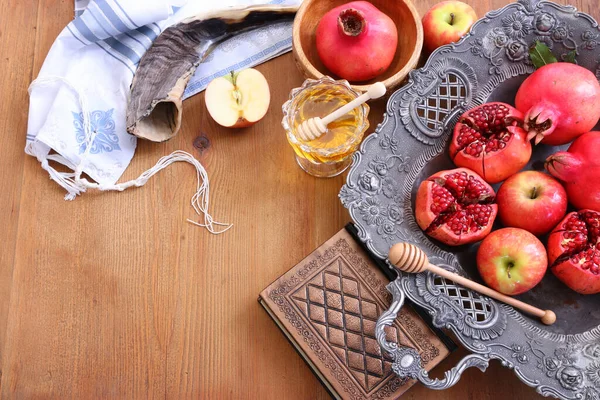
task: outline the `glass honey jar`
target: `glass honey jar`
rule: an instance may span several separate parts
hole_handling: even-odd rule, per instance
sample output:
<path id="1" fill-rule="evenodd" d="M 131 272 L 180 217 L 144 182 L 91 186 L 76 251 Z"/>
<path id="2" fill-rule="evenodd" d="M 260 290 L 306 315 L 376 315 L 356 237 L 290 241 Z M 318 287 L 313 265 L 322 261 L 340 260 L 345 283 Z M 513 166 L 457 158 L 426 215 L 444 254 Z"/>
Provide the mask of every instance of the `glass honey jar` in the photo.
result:
<path id="1" fill-rule="evenodd" d="M 298 133 L 298 127 L 304 121 L 314 117 L 324 117 L 358 97 L 362 93 L 355 91 L 346 80 L 334 80 L 329 77 L 325 76 L 317 80 L 307 79 L 300 88 L 296 88 L 291 91 L 289 99 L 282 107 L 284 116 L 282 124 L 286 132 L 288 141 L 294 150 L 298 165 L 306 172 L 317 177 L 333 177 L 345 171 L 351 163 L 352 155 L 357 148 L 369 126 L 368 118 L 369 106 L 365 103 L 347 113 L 342 117 L 328 124 L 326 132 L 316 139 L 309 141 L 304 141 Z"/>

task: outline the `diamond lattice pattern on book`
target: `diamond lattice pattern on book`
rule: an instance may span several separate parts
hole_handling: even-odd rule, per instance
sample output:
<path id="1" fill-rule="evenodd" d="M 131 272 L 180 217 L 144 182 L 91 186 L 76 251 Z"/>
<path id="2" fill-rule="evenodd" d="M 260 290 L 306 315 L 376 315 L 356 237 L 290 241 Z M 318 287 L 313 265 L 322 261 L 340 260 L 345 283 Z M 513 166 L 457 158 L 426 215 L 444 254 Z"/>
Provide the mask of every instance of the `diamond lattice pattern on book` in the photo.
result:
<path id="1" fill-rule="evenodd" d="M 292 294 L 292 298 L 303 314 L 310 319 L 322 338 L 328 342 L 341 362 L 346 365 L 362 387 L 368 392 L 382 382 L 391 369 L 391 359 L 387 354 L 383 354 L 375 338 L 375 326 L 382 309 L 372 293 L 361 281 L 341 256 L 331 262 L 329 266 Z M 388 340 L 400 342 L 399 330 L 393 326 L 386 329 Z"/>

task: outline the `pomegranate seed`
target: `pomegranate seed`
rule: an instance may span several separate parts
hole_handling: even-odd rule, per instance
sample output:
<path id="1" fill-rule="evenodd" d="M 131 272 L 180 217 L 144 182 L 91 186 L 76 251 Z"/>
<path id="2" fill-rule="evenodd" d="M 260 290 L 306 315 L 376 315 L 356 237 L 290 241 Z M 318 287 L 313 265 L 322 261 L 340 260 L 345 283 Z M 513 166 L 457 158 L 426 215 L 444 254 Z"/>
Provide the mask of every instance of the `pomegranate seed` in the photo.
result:
<path id="1" fill-rule="evenodd" d="M 580 251 L 587 246 L 587 237 L 584 233 L 580 232 L 575 232 L 571 231 L 563 233 L 563 240 L 561 241 L 561 245 L 565 250 L 567 252 L 571 253 Z"/>
<path id="2" fill-rule="evenodd" d="M 489 199 L 493 200 L 493 196 L 491 194 L 488 189 L 481 181 L 477 180 L 471 176 L 469 176 L 469 179 L 466 185 L 463 198 L 463 203 L 473 203 Z"/>
<path id="3" fill-rule="evenodd" d="M 464 194 L 464 190 L 466 186 L 468 177 L 465 171 L 461 171 L 450 174 L 444 176 L 445 180 L 445 184 L 444 185 L 455 197 L 458 200 L 462 198 Z"/>
<path id="4" fill-rule="evenodd" d="M 439 185 L 434 184 L 432 191 L 433 195 L 433 201 L 430 208 L 433 213 L 437 215 L 445 211 L 453 204 L 455 204 L 455 199 L 453 195 L 445 188 Z"/>
<path id="5" fill-rule="evenodd" d="M 493 202 L 495 194 L 492 189 L 476 175 L 472 175 L 465 170 L 453 170 L 429 179 L 432 183 L 431 192 L 432 200 L 430 204 L 430 209 L 436 216 L 424 232 L 435 237 L 434 231 L 444 226 L 446 231 L 445 235 L 453 235 L 457 237 L 452 239 L 460 241 L 461 235 L 472 234 L 476 237 L 479 232 L 488 227 L 492 222 L 493 207 L 489 204 Z"/>
<path id="6" fill-rule="evenodd" d="M 600 270 L 600 256 L 595 249 L 589 249 L 578 253 L 571 257 L 571 261 L 575 264 L 579 266 L 582 270 L 588 270 L 593 273 L 597 275 Z"/>
<path id="7" fill-rule="evenodd" d="M 460 121 L 463 123 L 456 141 L 459 147 L 468 155 L 475 157 L 480 157 L 483 152 L 488 153 L 497 151 L 506 147 L 500 142 L 508 142 L 513 135 L 509 132 L 505 130 L 506 126 L 517 124 L 514 120 L 509 123 L 506 119 L 509 113 L 509 109 L 505 106 L 500 104 L 486 104 L 468 112 L 468 119 Z"/>
<path id="8" fill-rule="evenodd" d="M 492 208 L 488 205 L 478 204 L 471 204 L 466 207 L 467 212 L 474 222 L 477 229 L 479 229 L 484 226 L 488 224 L 492 212 Z"/>
<path id="9" fill-rule="evenodd" d="M 566 221 L 564 225 L 564 229 L 567 231 L 571 231 L 580 232 L 587 236 L 588 233 L 587 228 L 585 223 L 578 214 L 573 214 L 573 216 Z"/>
<path id="10" fill-rule="evenodd" d="M 600 239 L 600 213 L 595 211 L 587 210 L 589 211 L 580 212 L 581 217 L 587 226 L 589 234 L 590 243 L 596 244 Z"/>
<path id="11" fill-rule="evenodd" d="M 562 225 L 560 233 L 562 235 L 561 246 L 564 250 L 563 255 L 570 255 L 570 261 L 583 270 L 588 271 L 596 275 L 600 274 L 600 213 L 595 211 L 587 210 L 572 214 Z"/>
<path id="12" fill-rule="evenodd" d="M 452 214 L 451 218 L 445 223 L 452 231 L 455 235 L 459 236 L 463 233 L 468 231 L 467 224 L 467 214 L 465 210 L 460 210 L 453 214 Z"/>

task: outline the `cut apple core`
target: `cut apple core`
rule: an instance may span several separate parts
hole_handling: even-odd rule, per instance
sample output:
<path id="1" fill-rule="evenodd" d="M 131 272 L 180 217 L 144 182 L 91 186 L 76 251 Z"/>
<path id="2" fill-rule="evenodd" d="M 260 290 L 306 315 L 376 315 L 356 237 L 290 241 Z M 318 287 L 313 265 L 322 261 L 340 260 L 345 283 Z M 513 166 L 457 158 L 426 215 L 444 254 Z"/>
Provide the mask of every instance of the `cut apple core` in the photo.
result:
<path id="1" fill-rule="evenodd" d="M 219 124 L 225 127 L 246 127 L 251 125 L 263 118 L 268 109 L 270 101 L 270 95 L 268 83 L 262 74 L 254 69 L 245 69 L 229 77 L 216 78 L 207 86 L 205 97 L 207 109 L 212 118 Z"/>

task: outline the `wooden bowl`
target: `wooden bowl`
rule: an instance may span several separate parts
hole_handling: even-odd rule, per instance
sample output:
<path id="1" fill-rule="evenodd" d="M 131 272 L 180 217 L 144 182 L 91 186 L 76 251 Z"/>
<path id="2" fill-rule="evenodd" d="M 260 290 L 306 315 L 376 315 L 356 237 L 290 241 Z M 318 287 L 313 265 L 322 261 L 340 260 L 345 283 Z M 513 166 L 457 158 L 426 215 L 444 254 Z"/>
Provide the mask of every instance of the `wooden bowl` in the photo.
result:
<path id="1" fill-rule="evenodd" d="M 418 62 L 423 44 L 423 31 L 420 16 L 410 0 L 370 0 L 372 4 L 391 18 L 396 25 L 398 33 L 398 44 L 395 56 L 389 68 L 382 74 L 372 80 L 361 82 L 349 82 L 354 89 L 360 91 L 366 91 L 368 86 L 377 81 L 383 81 L 389 92 L 397 88 Z M 320 60 L 317 52 L 315 34 L 318 23 L 326 12 L 336 7 L 349 2 L 349 0 L 304 0 L 296 15 L 293 26 L 293 53 L 296 64 L 300 71 L 308 78 L 318 79 L 324 75 L 328 75 L 336 79 L 341 79 L 328 70 Z"/>

